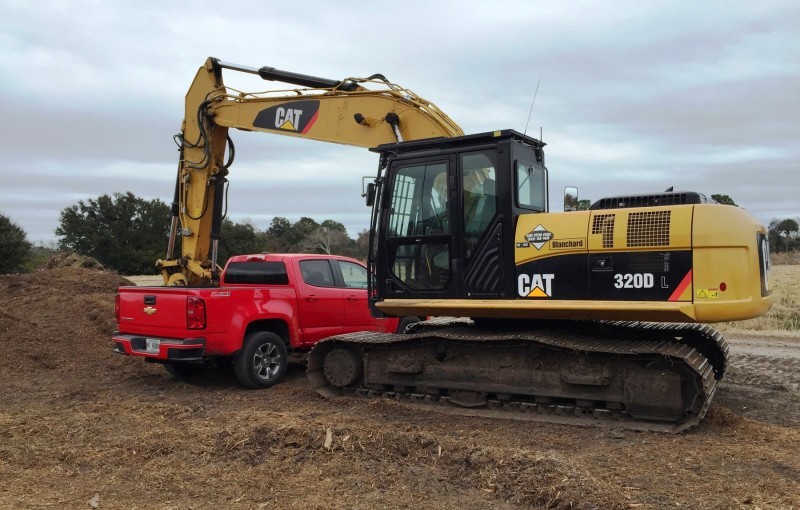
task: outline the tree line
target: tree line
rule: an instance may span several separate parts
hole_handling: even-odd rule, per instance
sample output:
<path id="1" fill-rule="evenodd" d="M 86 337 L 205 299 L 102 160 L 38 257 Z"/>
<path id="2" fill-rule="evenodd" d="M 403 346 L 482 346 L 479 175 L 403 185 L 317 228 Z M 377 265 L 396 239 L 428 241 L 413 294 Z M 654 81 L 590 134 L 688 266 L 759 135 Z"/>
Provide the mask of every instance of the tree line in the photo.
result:
<path id="1" fill-rule="evenodd" d="M 146 200 L 126 191 L 80 201 L 60 211 L 59 224 L 55 231 L 58 249 L 70 251 L 95 258 L 106 267 L 127 275 L 156 273 L 155 261 L 165 257 L 171 218 L 170 207 L 160 199 Z M 336 254 L 366 260 L 369 230 L 363 231 L 353 240 L 342 223 L 329 219 L 319 222 L 309 217 L 303 217 L 294 223 L 283 217 L 274 217 L 268 229 L 261 231 L 249 223 L 237 223 L 225 218 L 222 223 L 218 263 L 223 266 L 230 256 L 238 254 L 269 252 L 302 252 Z M 23 230 L 8 217 L 0 214 L 0 274 L 31 271 L 40 261 L 42 250 L 52 255 L 53 250 L 32 246 Z"/>
<path id="2" fill-rule="evenodd" d="M 60 211 L 59 225 L 55 231 L 58 249 L 71 251 L 95 258 L 106 267 L 124 274 L 154 274 L 156 260 L 165 257 L 171 215 L 168 205 L 160 200 L 145 200 L 127 191 L 80 201 Z M 236 223 L 226 218 L 222 224 L 219 259 L 221 266 L 231 255 L 266 252 L 300 252 L 336 254 L 366 260 L 368 246 L 368 230 L 361 231 L 353 240 L 342 223 L 329 219 L 319 222 L 309 217 L 302 217 L 295 223 L 284 217 L 274 217 L 266 230 L 261 231 L 249 223 Z M 36 269 L 54 250 L 30 244 L 25 231 L 5 215 L 0 214 L 0 274 L 26 272 Z M 771 252 L 800 251 L 800 227 L 796 218 L 773 219 L 768 226 Z M 711 195 L 716 201 L 731 205 L 737 205 L 726 195 Z M 590 200 L 580 200 L 578 209 L 588 209 Z"/>

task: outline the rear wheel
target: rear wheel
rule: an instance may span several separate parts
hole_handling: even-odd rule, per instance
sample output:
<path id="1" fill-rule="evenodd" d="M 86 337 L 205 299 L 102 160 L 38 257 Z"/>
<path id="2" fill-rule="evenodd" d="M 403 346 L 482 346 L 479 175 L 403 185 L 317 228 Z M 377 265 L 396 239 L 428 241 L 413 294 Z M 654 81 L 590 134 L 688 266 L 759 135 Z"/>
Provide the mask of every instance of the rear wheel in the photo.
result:
<path id="1" fill-rule="evenodd" d="M 233 364 L 236 377 L 243 386 L 251 388 L 267 388 L 277 383 L 284 377 L 288 364 L 288 356 L 286 347 L 282 339 L 273 333 L 265 332 L 253 332 L 246 337 L 241 351 L 235 359 Z"/>

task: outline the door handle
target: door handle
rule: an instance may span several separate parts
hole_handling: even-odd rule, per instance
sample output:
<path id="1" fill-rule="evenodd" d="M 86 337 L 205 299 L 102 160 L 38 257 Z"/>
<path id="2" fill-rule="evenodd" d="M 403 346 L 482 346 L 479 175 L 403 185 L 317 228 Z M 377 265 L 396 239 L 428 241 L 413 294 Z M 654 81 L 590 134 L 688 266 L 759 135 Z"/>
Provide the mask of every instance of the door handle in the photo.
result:
<path id="1" fill-rule="evenodd" d="M 318 300 L 316 295 L 309 295 L 304 299 L 309 302 L 317 302 Z"/>
<path id="2" fill-rule="evenodd" d="M 347 297 L 347 300 L 353 302 L 358 300 L 357 296 L 351 295 Z"/>

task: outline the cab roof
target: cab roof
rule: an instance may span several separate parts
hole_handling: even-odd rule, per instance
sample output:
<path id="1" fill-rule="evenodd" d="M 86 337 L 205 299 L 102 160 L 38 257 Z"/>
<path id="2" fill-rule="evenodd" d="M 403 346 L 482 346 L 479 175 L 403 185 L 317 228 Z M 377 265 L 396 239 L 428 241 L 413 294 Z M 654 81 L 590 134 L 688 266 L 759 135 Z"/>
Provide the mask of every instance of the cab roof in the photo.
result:
<path id="1" fill-rule="evenodd" d="M 299 253 L 261 253 L 259 254 L 246 254 L 233 256 L 228 259 L 228 263 L 234 262 L 269 261 L 285 261 L 297 259 L 309 260 L 320 259 L 330 259 L 350 261 L 359 263 L 356 259 L 348 257 L 336 255 L 319 254 Z"/>
<path id="2" fill-rule="evenodd" d="M 435 149 L 456 148 L 463 146 L 468 146 L 488 144 L 495 144 L 500 141 L 512 140 L 538 148 L 545 147 L 545 143 L 537 139 L 510 129 L 466 135 L 449 138 L 440 137 L 386 144 L 380 145 L 369 150 L 375 152 L 401 154 Z"/>

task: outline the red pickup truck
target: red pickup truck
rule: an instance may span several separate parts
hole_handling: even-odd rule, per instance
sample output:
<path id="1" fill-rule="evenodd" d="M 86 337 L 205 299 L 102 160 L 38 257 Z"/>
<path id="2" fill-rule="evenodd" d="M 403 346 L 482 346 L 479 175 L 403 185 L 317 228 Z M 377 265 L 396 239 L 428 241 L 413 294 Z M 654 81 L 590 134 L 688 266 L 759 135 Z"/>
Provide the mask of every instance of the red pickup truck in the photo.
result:
<path id="1" fill-rule="evenodd" d="M 261 254 L 234 256 L 227 261 L 219 287 L 119 287 L 115 307 L 118 330 L 113 333 L 114 350 L 119 353 L 163 364 L 170 373 L 179 377 L 191 376 L 210 360 L 231 361 L 237 378 L 242 385 L 253 388 L 268 387 L 280 381 L 286 371 L 289 351 L 305 352 L 320 340 L 329 336 L 358 331 L 403 332 L 408 324 L 420 320 L 416 317 L 376 319 L 371 316 L 367 302 L 367 269 L 356 260 L 338 256 L 302 254 Z"/>

